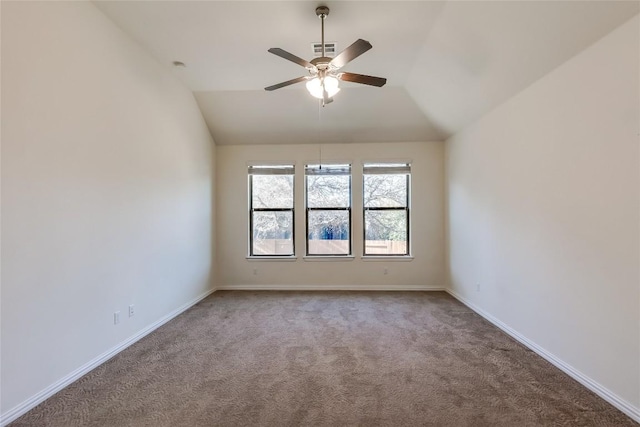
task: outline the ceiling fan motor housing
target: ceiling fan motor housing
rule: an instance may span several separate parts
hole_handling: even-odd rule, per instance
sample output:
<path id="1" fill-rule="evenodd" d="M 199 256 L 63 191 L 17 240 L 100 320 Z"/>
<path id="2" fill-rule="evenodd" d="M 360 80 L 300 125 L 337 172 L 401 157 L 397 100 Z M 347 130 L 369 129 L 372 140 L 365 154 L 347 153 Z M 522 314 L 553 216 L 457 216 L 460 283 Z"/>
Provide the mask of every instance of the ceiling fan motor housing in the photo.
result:
<path id="1" fill-rule="evenodd" d="M 320 57 L 310 60 L 311 64 L 315 65 L 318 69 L 325 69 L 329 67 L 329 63 L 331 62 L 332 58 L 326 57 Z"/>

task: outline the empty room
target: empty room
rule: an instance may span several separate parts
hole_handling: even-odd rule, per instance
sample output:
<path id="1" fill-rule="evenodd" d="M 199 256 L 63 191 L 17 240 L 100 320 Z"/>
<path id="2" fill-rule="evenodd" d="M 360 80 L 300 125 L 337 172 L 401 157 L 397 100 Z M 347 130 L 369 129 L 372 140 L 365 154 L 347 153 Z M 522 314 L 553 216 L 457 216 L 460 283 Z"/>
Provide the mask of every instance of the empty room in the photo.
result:
<path id="1" fill-rule="evenodd" d="M 640 1 L 4 1 L 0 2 L 1 155 L 0 426 L 640 426 Z"/>

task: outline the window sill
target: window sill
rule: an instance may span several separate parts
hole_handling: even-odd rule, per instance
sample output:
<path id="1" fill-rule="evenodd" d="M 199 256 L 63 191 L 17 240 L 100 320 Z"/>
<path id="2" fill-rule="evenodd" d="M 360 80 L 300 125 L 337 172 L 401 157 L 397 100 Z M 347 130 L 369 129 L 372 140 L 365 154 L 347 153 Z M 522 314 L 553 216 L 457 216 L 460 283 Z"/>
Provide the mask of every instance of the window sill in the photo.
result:
<path id="1" fill-rule="evenodd" d="M 385 261 L 383 262 L 392 261 L 409 262 L 413 260 L 415 258 L 412 256 L 362 256 L 361 259 L 363 261 L 368 262 Z"/>
<path id="2" fill-rule="evenodd" d="M 293 262 L 297 260 L 297 256 L 248 256 L 245 258 L 249 261 L 278 261 Z"/>
<path id="3" fill-rule="evenodd" d="M 330 262 L 334 261 L 337 262 L 352 261 L 356 258 L 353 256 L 344 256 L 340 255 L 334 256 L 327 256 L 320 255 L 316 256 L 303 256 L 304 261 L 321 262 Z"/>

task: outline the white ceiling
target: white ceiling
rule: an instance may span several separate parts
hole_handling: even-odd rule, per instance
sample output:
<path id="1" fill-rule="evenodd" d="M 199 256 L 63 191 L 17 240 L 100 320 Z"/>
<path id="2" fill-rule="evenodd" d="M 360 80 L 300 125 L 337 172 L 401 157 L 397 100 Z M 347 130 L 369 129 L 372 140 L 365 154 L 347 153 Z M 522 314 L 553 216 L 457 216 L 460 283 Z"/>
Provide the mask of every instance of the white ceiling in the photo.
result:
<path id="1" fill-rule="evenodd" d="M 120 27 L 177 75 L 193 91 L 216 144 L 301 143 L 337 142 L 423 141 L 444 139 L 517 93 L 639 12 L 640 1 L 284 1 L 95 1 L 96 5 Z M 270 47 L 279 47 L 308 60 L 312 58 L 311 43 L 320 40 L 320 22 L 313 10 L 322 3 L 332 9 L 325 23 L 326 40 L 337 42 L 339 52 L 360 37 L 369 41 L 374 47 L 342 70 L 388 78 L 387 86 L 378 88 L 343 82 L 334 102 L 322 109 L 301 84 L 266 93 L 264 87 L 307 74 L 303 68 L 267 52 Z M 175 60 L 186 63 L 186 68 L 172 68 Z"/>

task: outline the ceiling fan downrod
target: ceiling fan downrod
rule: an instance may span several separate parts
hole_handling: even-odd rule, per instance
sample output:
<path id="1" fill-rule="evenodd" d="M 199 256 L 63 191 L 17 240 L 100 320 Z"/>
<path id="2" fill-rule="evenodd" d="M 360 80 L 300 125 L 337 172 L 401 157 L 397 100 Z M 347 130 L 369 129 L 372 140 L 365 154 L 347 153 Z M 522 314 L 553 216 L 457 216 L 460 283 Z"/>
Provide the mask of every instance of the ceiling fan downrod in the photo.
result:
<path id="1" fill-rule="evenodd" d="M 324 21 L 330 10 L 327 6 L 320 6 L 315 9 L 316 14 L 321 20 L 321 55 L 324 59 L 325 55 L 325 48 L 324 25 Z"/>

